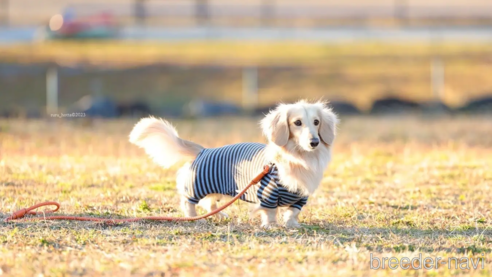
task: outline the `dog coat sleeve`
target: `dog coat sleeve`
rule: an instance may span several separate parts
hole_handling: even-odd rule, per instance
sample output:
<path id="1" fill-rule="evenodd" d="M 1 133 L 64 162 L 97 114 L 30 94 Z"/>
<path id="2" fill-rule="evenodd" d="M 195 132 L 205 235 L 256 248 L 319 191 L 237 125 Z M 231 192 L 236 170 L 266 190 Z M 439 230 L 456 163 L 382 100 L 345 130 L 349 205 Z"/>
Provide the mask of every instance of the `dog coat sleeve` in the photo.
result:
<path id="1" fill-rule="evenodd" d="M 273 209 L 277 208 L 278 205 L 279 195 L 276 179 L 271 172 L 266 175 L 262 178 L 260 182 L 260 186 L 257 192 L 257 196 L 261 207 Z"/>
<path id="2" fill-rule="evenodd" d="M 291 205 L 290 206 L 290 207 L 299 209 L 300 210 L 301 210 L 303 206 L 307 204 L 308 197 L 304 197 L 302 198 L 295 203 Z"/>
<path id="3" fill-rule="evenodd" d="M 272 165 L 272 168 L 270 172 L 262 178 L 257 194 L 258 199 L 260 202 L 261 207 L 273 209 L 279 207 L 284 207 L 286 206 L 296 208 L 300 210 L 307 202 L 308 197 L 303 197 L 299 194 L 288 191 L 285 187 L 281 185 L 278 176 L 278 170 L 275 165 Z"/>

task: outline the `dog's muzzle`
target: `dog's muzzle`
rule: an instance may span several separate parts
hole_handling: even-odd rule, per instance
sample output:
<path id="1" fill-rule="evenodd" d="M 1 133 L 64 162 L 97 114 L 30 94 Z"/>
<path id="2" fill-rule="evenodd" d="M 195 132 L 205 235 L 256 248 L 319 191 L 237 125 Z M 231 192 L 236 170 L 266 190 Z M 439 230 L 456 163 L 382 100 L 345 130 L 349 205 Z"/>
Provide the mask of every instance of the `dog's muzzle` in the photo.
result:
<path id="1" fill-rule="evenodd" d="M 313 138 L 312 140 L 311 138 L 310 145 L 312 149 L 313 147 L 313 149 L 317 147 L 318 146 L 320 141 L 319 140 L 318 138 Z"/>

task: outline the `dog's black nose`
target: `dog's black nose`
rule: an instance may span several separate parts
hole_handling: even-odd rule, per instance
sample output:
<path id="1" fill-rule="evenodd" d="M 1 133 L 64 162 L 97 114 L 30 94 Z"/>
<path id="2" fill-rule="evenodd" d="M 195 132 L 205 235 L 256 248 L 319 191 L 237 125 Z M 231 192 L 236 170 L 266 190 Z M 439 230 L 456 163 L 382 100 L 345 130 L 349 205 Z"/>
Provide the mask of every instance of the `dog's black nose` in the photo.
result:
<path id="1" fill-rule="evenodd" d="M 313 148 L 317 147 L 319 144 L 319 139 L 315 138 L 313 138 L 312 140 L 311 138 L 310 146 Z"/>

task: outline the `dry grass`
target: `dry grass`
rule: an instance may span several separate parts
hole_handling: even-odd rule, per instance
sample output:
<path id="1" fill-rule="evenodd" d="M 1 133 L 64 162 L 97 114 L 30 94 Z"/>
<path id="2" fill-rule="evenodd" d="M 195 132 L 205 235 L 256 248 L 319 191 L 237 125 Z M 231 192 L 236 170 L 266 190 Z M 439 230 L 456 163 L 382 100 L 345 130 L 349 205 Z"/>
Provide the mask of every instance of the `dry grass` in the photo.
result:
<path id="1" fill-rule="evenodd" d="M 417 41 L 412 43 L 404 42 L 364 42 L 328 43 L 322 42 L 286 41 L 277 42 L 257 41 L 238 42 L 230 41 L 181 41 L 171 42 L 145 41 L 141 42 L 121 41 L 49 41 L 30 44 L 12 44 L 0 46 L 0 61 L 5 62 L 33 63 L 40 62 L 54 62 L 67 65 L 82 63 L 99 65 L 105 67 L 129 67 L 141 65 L 153 65 L 157 63 L 169 63 L 183 65 L 229 65 L 234 66 L 259 65 L 280 66 L 284 65 L 299 66 L 325 66 L 340 59 L 355 58 L 351 61 L 382 58 L 402 59 L 406 57 L 412 57 L 416 59 L 428 59 L 437 56 L 444 58 L 464 59 L 468 58 L 475 59 L 485 58 L 488 62 L 492 54 L 492 49 L 487 42 L 425 42 Z"/>
<path id="2" fill-rule="evenodd" d="M 491 211 L 492 175 L 492 124 L 489 118 L 426 118 L 410 117 L 386 118 L 355 118 L 343 119 L 334 152 L 334 159 L 324 178 L 322 186 L 302 213 L 301 218 L 304 228 L 291 231 L 280 227 L 269 230 L 258 229 L 258 219 L 248 219 L 246 204 L 238 203 L 229 209 L 232 220 L 220 222 L 211 220 L 205 225 L 190 223 L 138 223 L 113 226 L 70 222 L 0 223 L 0 273 L 15 276 L 64 276 L 68 275 L 109 276 L 178 276 L 364 276 L 368 275 L 387 276 L 396 274 L 404 276 L 490 276 L 492 269 Z M 89 126 L 83 122 L 60 119 L 52 122 L 38 121 L 0 121 L 0 218 L 17 209 L 46 200 L 60 201 L 62 214 L 127 217 L 164 214 L 181 216 L 174 187 L 175 168 L 165 171 L 155 165 L 138 149 L 127 142 L 127 135 L 135 121 L 97 121 Z M 242 141 L 262 141 L 255 121 L 248 119 L 216 119 L 200 121 L 176 121 L 181 135 L 210 147 Z M 485 257 L 484 269 L 473 270 L 449 269 L 445 265 L 436 270 L 370 270 L 369 259 L 371 253 L 378 256 L 410 257 L 420 254 L 435 257 Z"/>

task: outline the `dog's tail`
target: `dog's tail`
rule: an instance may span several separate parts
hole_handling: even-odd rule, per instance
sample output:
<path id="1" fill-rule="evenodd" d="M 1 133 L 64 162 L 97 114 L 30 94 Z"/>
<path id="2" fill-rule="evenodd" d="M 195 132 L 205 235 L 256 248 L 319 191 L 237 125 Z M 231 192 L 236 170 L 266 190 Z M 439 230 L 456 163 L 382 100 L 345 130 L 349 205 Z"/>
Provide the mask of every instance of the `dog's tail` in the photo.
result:
<path id="1" fill-rule="evenodd" d="M 140 120 L 135 126 L 131 132 L 129 138 L 130 142 L 144 149 L 149 156 L 158 164 L 166 168 L 170 167 L 180 160 L 193 160 L 203 148 L 203 147 L 195 143 L 180 138 L 176 130 L 169 122 L 162 119 L 158 119 L 153 117 L 148 117 Z"/>

